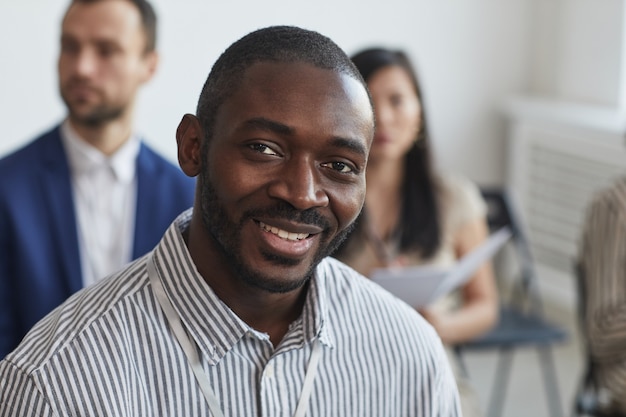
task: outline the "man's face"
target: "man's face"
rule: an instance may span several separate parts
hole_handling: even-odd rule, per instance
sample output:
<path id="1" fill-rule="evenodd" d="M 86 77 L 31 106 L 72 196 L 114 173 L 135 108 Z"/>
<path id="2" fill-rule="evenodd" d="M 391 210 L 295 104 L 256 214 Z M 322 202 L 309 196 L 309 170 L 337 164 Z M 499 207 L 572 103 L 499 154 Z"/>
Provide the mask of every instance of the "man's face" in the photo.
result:
<path id="1" fill-rule="evenodd" d="M 108 0 L 91 3 L 76 3 L 70 6 L 62 24 L 61 47 L 58 63 L 60 92 L 69 112 L 70 119 L 76 123 L 91 126 L 98 126 L 131 111 L 138 88 L 152 76 L 156 62 L 156 53 L 145 51 L 146 37 L 142 27 L 140 13 L 132 3 L 122 0 Z"/>
<path id="2" fill-rule="evenodd" d="M 373 113 L 364 87 L 351 77 L 301 63 L 257 63 L 247 70 L 243 81 L 236 93 L 221 106 L 201 174 L 201 207 L 204 226 L 215 241 L 235 277 L 248 285 L 271 292 L 286 292 L 301 287 L 311 275 L 314 267 L 341 242 L 361 209 L 365 194 L 365 171 L 367 156 L 373 135 Z"/>

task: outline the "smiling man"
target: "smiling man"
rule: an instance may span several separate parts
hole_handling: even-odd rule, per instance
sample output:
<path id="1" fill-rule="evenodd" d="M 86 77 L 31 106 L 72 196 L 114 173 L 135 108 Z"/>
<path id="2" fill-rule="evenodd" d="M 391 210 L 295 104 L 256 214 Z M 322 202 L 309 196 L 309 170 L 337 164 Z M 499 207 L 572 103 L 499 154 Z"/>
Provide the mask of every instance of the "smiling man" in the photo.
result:
<path id="1" fill-rule="evenodd" d="M 373 111 L 364 82 L 344 52 L 327 37 L 301 28 L 280 26 L 255 31 L 230 46 L 215 63 L 200 96 L 196 115 L 184 115 L 176 133 L 181 169 L 189 176 L 198 178 L 194 207 L 174 221 L 155 250 L 119 273 L 76 295 L 38 324 L 13 353 L 0 363 L 0 416 L 42 415 L 119 416 L 459 416 L 456 386 L 440 342 L 433 330 L 414 310 L 340 262 L 327 257 L 345 237 L 361 209 L 365 195 L 365 170 L 374 128 Z"/>

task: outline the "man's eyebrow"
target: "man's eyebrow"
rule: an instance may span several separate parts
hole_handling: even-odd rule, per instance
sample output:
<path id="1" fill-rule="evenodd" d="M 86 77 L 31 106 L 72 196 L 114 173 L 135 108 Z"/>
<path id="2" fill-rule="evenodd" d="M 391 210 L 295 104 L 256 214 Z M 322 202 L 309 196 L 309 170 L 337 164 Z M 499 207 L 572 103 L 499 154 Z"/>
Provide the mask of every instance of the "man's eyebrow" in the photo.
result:
<path id="1" fill-rule="evenodd" d="M 368 151 L 361 141 L 354 139 L 345 138 L 341 137 L 336 137 L 331 140 L 331 144 L 336 147 L 348 149 L 357 153 L 363 156 L 367 156 Z"/>
<path id="2" fill-rule="evenodd" d="M 294 133 L 294 129 L 286 125 L 266 118 L 260 117 L 249 119 L 244 122 L 244 126 L 251 128 L 255 128 L 267 131 L 286 135 Z"/>
<path id="3" fill-rule="evenodd" d="M 62 32 L 61 35 L 60 40 L 63 41 L 72 41 L 76 39 L 76 37 L 70 33 L 66 32 Z"/>

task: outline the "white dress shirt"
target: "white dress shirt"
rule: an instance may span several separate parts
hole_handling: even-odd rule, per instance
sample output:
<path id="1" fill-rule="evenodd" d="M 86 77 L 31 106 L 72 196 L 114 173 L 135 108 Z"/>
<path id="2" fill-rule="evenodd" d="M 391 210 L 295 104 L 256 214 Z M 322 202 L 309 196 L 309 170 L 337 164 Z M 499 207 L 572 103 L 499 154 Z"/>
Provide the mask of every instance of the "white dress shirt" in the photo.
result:
<path id="1" fill-rule="evenodd" d="M 188 334 L 197 346 L 201 364 L 225 417 L 292 417 L 302 391 L 305 373 L 314 343 L 320 346 L 320 358 L 307 407 L 307 417 L 372 417 L 391 416 L 414 417 L 460 417 L 457 388 L 440 340 L 431 326 L 413 309 L 339 261 L 328 257 L 319 264 L 310 283 L 301 317 L 293 322 L 276 349 L 267 335 L 252 328 L 223 303 L 198 272 L 181 234 L 188 228 L 192 210 L 188 210 L 174 222 L 153 252 L 154 265 L 166 295 Z M 211 414 L 185 355 L 177 341 L 158 302 L 147 271 L 149 254 L 133 262 L 122 271 L 76 294 L 34 327 L 18 347 L 0 363 L 0 417 L 37 416 L 95 416 L 207 417 Z"/>
<path id="2" fill-rule="evenodd" d="M 61 128 L 61 136 L 68 159 L 70 171 L 76 215 L 83 285 L 87 286 L 119 269 L 132 259 L 136 203 L 136 191 L 137 185 L 135 173 L 136 158 L 140 147 L 140 140 L 135 136 L 131 136 L 113 155 L 107 156 L 78 136 L 66 119 Z"/>

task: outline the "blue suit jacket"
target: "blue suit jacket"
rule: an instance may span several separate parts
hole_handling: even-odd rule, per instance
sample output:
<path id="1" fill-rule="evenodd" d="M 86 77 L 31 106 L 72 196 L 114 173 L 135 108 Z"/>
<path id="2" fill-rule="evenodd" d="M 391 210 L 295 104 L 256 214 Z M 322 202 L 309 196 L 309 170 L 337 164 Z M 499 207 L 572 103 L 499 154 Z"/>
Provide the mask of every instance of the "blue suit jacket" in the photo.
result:
<path id="1" fill-rule="evenodd" d="M 27 331 L 38 321 L 72 294 L 82 288 L 82 281 L 78 239 L 69 167 L 57 127 L 0 161 L 0 359 L 15 348 Z M 133 259 L 151 251 L 175 217 L 193 204 L 195 180 L 184 175 L 182 171 L 142 143 L 137 158 L 137 197 Z"/>

